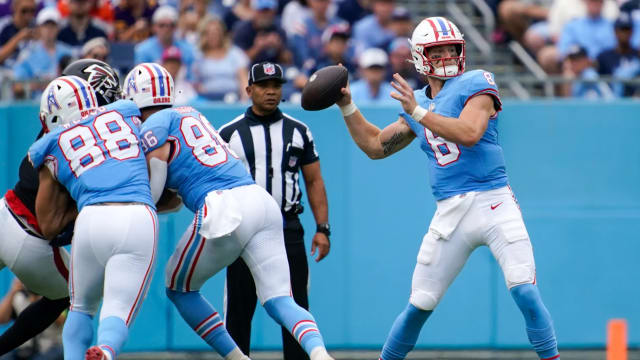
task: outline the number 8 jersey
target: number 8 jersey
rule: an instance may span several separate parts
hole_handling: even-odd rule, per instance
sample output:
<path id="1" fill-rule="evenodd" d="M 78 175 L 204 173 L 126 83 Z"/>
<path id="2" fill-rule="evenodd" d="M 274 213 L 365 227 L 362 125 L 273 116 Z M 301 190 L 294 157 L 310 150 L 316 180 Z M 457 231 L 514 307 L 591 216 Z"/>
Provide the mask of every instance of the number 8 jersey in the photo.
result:
<path id="1" fill-rule="evenodd" d="M 403 112 L 399 114 L 405 119 L 419 140 L 421 148 L 428 156 L 430 168 L 429 174 L 433 195 L 437 200 L 472 191 L 481 191 L 499 188 L 508 184 L 502 148 L 498 143 L 497 114 L 489 119 L 488 127 L 480 140 L 473 147 L 467 147 L 450 142 L 440 137 L 414 120 L 409 114 Z M 443 88 L 433 99 L 427 97 L 426 93 L 428 86 L 414 92 L 417 103 L 421 106 L 443 116 L 457 118 L 469 99 L 478 95 L 488 95 L 494 98 L 496 111 L 501 110 L 501 103 L 499 98 L 498 89 L 491 73 L 481 70 L 467 71 L 461 75 L 445 81 Z"/>
<path id="2" fill-rule="evenodd" d="M 155 208 L 151 197 L 146 160 L 139 141 L 140 111 L 132 101 L 120 100 L 111 104 L 98 108 L 96 112 L 77 121 L 63 126 L 45 135 L 31 146 L 28 153 L 29 158 L 35 168 L 45 164 L 61 184 L 67 188 L 80 209 L 87 205 L 105 202 L 140 202 Z"/>
<path id="3" fill-rule="evenodd" d="M 185 106 L 160 110 L 153 114 L 143 123 L 141 132 L 143 144 L 146 153 L 158 148 L 167 142 L 171 142 L 172 148 L 168 162 L 168 170 L 166 187 L 177 191 L 182 198 L 186 207 L 196 213 L 204 204 L 205 198 L 208 193 L 215 190 L 223 190 L 255 183 L 241 162 L 230 149 L 227 143 L 223 141 L 213 127 L 203 115 L 192 107 Z"/>

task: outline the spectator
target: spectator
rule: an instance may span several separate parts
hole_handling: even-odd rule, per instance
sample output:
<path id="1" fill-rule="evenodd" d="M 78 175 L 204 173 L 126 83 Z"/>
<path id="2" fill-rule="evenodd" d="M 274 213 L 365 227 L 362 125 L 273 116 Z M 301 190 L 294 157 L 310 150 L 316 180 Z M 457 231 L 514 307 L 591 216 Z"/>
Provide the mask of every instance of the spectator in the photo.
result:
<path id="1" fill-rule="evenodd" d="M 244 21 L 250 21 L 254 15 L 254 11 L 251 5 L 251 0 L 237 0 L 233 6 L 227 9 L 223 17 L 224 22 L 226 27 L 229 31 L 233 31 L 236 25 Z"/>
<path id="2" fill-rule="evenodd" d="M 94 59 L 106 62 L 109 56 L 110 52 L 110 47 L 108 41 L 104 38 L 100 37 L 92 39 L 86 43 L 82 48 L 81 53 L 82 58 L 89 59 Z"/>
<path id="3" fill-rule="evenodd" d="M 601 75 L 608 75 L 623 79 L 629 79 L 635 77 L 638 73 L 638 69 L 640 65 L 640 58 L 636 50 L 633 49 L 630 42 L 633 29 L 633 23 L 628 13 L 621 13 L 619 17 L 614 24 L 616 39 L 617 37 L 617 45 L 615 48 L 603 51 L 597 56 L 598 72 Z M 612 87 L 614 92 L 618 96 L 632 96 L 636 91 L 636 87 L 625 85 L 618 83 L 614 83 Z"/>
<path id="4" fill-rule="evenodd" d="M 313 61 L 307 63 L 304 71 L 309 75 L 322 68 L 328 66 L 341 64 L 347 68 L 349 74 L 354 74 L 355 70 L 351 54 L 351 50 L 349 41 L 350 37 L 349 27 L 347 23 L 342 23 L 330 26 L 323 32 L 321 39 L 323 46 L 323 53 L 316 59 L 312 59 Z"/>
<path id="5" fill-rule="evenodd" d="M 252 20 L 239 23 L 234 30 L 233 42 L 245 51 L 251 63 L 263 62 L 264 61 L 285 64 L 291 64 L 293 59 L 292 53 L 287 47 L 287 37 L 276 18 L 277 0 L 252 0 L 252 6 L 255 12 L 254 16 Z"/>
<path id="6" fill-rule="evenodd" d="M 284 7 L 281 18 L 281 24 L 288 37 L 292 37 L 300 31 L 300 27 L 302 27 L 304 21 L 312 16 L 310 8 L 307 0 L 291 0 Z"/>
<path id="7" fill-rule="evenodd" d="M 170 6 L 160 6 L 154 13 L 152 19 L 154 36 L 135 46 L 135 51 L 134 60 L 136 64 L 148 62 L 161 62 L 162 54 L 164 50 L 172 46 L 178 47 L 182 57 L 182 64 L 187 68 L 187 80 L 192 78 L 190 70 L 195 58 L 193 47 L 186 42 L 175 38 L 175 31 L 178 18 L 178 14 L 176 9 Z"/>
<path id="8" fill-rule="evenodd" d="M 597 72 L 594 67 L 591 59 L 589 58 L 587 50 L 579 45 L 573 45 L 568 49 L 565 64 L 565 77 L 570 79 L 579 80 L 572 83 L 570 90 L 570 96 L 577 98 L 586 98 L 590 99 L 599 98 L 603 96 L 602 88 L 597 81 L 599 77 Z"/>
<path id="9" fill-rule="evenodd" d="M 247 100 L 248 96 L 244 90 L 248 80 L 248 73 L 249 59 L 241 49 L 231 43 L 223 21 L 218 18 L 209 18 L 200 25 L 200 50 L 203 56 L 195 62 L 194 71 L 195 86 L 199 94 L 210 100 L 222 100 L 229 96 L 236 100 L 240 98 Z"/>
<path id="10" fill-rule="evenodd" d="M 209 3 L 209 0 L 184 0 L 180 2 L 180 14 L 178 22 L 177 37 L 191 44 L 194 48 L 198 46 L 198 25 L 207 15 L 207 7 Z"/>
<path id="11" fill-rule="evenodd" d="M 30 42 L 29 46 L 22 50 L 19 55 L 16 63 L 13 68 L 14 74 L 14 78 L 19 81 L 36 80 L 40 82 L 45 82 L 39 87 L 43 88 L 49 81 L 54 79 L 58 74 L 57 66 L 60 60 L 63 56 L 72 54 L 71 48 L 65 44 L 57 40 L 61 18 L 59 12 L 54 8 L 45 8 L 39 12 L 36 19 L 38 40 Z"/>
<path id="12" fill-rule="evenodd" d="M 121 0 L 115 9 L 114 38 L 116 41 L 127 42 L 140 42 L 151 36 L 150 24 L 153 14 L 157 7 L 152 0 Z"/>
<path id="13" fill-rule="evenodd" d="M 353 38 L 356 43 L 358 53 L 372 47 L 386 47 L 395 36 L 393 32 L 389 29 L 391 18 L 395 5 L 395 0 L 373 0 L 372 6 L 373 14 L 367 16 L 360 20 L 354 25 L 353 32 Z"/>
<path id="14" fill-rule="evenodd" d="M 323 45 L 321 39 L 322 34 L 329 26 L 341 23 L 346 23 L 342 19 L 327 16 L 328 10 L 331 0 L 308 0 L 309 8 L 311 11 L 311 16 L 302 21 L 292 38 L 293 45 L 295 50 L 296 60 L 297 66 L 302 66 L 305 61 L 313 59 L 317 59 L 322 55 Z"/>
<path id="15" fill-rule="evenodd" d="M 174 80 L 175 97 L 174 104 L 178 106 L 186 105 L 196 98 L 198 94 L 190 82 L 186 80 L 186 71 L 182 65 L 181 52 L 176 46 L 172 46 L 164 50 L 162 57 L 162 64 L 172 76 Z"/>
<path id="16" fill-rule="evenodd" d="M 63 42 L 74 48 L 74 52 L 79 55 L 82 45 L 87 41 L 97 37 L 107 37 L 107 33 L 95 25 L 90 13 L 94 1 L 74 0 L 69 0 L 69 9 L 68 24 L 61 29 L 58 35 L 58 40 Z"/>
<path id="17" fill-rule="evenodd" d="M 567 49 L 574 44 L 578 44 L 586 48 L 590 57 L 594 59 L 600 51 L 615 46 L 615 37 L 613 29 L 613 22 L 610 17 L 614 13 L 613 20 L 617 16 L 618 11 L 614 0 L 555 0 L 550 10 L 549 19 L 548 39 L 552 44 L 544 47 L 538 52 L 537 57 L 539 64 L 549 73 L 556 74 L 560 73 L 560 64 L 566 54 Z M 557 30 L 558 26 L 562 26 L 561 31 Z M 568 21 L 563 27 L 563 21 Z"/>
<path id="18" fill-rule="evenodd" d="M 389 60 L 391 68 L 386 80 L 391 82 L 393 73 L 399 73 L 409 84 L 412 88 L 417 89 L 422 87 L 426 84 L 417 71 L 415 71 L 415 67 L 411 61 L 412 58 L 410 45 L 407 38 L 403 37 L 398 37 L 391 43 L 388 50 L 389 54 Z"/>
<path id="19" fill-rule="evenodd" d="M 633 48 L 637 49 L 640 48 L 640 0 L 629 0 L 620 5 L 620 12 L 626 14 L 632 20 L 634 29 L 632 37 L 630 41 Z"/>
<path id="20" fill-rule="evenodd" d="M 90 17 L 94 20 L 94 24 L 107 33 L 111 33 L 115 14 L 114 8 L 112 3 L 118 3 L 126 0 L 119 0 L 115 1 L 111 0 L 85 0 L 84 2 L 90 3 Z M 58 0 L 57 3 L 59 12 L 64 19 L 69 15 L 71 10 L 69 4 L 71 0 Z"/>
<path id="21" fill-rule="evenodd" d="M 391 20 L 389 24 L 389 30 L 397 37 L 411 38 L 414 26 L 410 13 L 405 7 L 399 6 L 394 9 L 392 13 Z"/>
<path id="22" fill-rule="evenodd" d="M 26 47 L 27 43 L 34 35 L 34 30 L 32 27 L 32 23 L 35 17 L 36 9 L 36 5 L 35 0 L 14 0 L 12 4 L 13 14 L 11 20 L 0 31 L 0 64 L 7 68 L 12 67 L 20 51 Z"/>
<path id="23" fill-rule="evenodd" d="M 359 70 L 361 75 L 361 79 L 351 84 L 351 93 L 353 101 L 358 103 L 365 102 L 381 104 L 382 103 L 393 103 L 394 101 L 390 96 L 393 89 L 389 83 L 385 81 L 386 75 L 386 70 L 388 63 L 388 56 L 384 50 L 376 48 L 371 48 L 364 51 L 359 59 Z"/>
<path id="24" fill-rule="evenodd" d="M 366 0 L 336 0 L 338 7 L 337 16 L 349 22 L 350 26 L 353 26 L 356 22 L 360 20 L 370 13 L 370 12 L 367 6 L 364 5 L 370 1 Z"/>
<path id="25" fill-rule="evenodd" d="M 502 0 L 497 6 L 498 18 L 501 26 L 511 38 L 517 41 L 522 42 L 526 30 L 530 27 L 532 23 L 543 21 L 547 19 L 552 0 Z"/>

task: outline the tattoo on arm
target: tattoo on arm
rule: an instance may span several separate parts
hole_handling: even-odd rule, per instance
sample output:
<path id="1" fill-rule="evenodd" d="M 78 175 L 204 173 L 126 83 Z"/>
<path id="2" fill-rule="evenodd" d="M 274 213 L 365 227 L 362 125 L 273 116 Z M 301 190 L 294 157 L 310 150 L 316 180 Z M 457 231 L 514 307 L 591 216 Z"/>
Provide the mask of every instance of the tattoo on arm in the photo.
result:
<path id="1" fill-rule="evenodd" d="M 404 141 L 406 137 L 402 132 L 396 132 L 387 140 L 383 142 L 382 141 L 383 152 L 384 156 L 387 156 L 394 152 Z"/>

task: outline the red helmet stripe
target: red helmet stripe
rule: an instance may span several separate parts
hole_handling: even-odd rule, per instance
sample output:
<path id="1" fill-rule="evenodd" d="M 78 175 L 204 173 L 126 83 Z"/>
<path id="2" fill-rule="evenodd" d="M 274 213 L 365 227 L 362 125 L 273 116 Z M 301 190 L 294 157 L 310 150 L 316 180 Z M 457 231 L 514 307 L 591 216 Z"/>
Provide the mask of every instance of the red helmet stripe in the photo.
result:
<path id="1" fill-rule="evenodd" d="M 149 74 L 151 78 L 152 90 L 152 96 L 155 97 L 156 97 L 156 90 L 155 77 L 153 72 L 148 66 L 143 64 L 142 67 L 146 69 Z"/>
<path id="2" fill-rule="evenodd" d="M 63 77 L 59 78 L 66 83 L 71 86 L 71 87 L 74 91 L 74 92 L 76 99 L 77 102 L 79 106 L 79 110 L 83 110 L 83 104 L 80 98 L 78 89 L 72 82 L 67 79 Z"/>
<path id="3" fill-rule="evenodd" d="M 435 24 L 431 19 L 427 19 L 427 20 L 433 29 L 435 36 L 435 40 L 437 41 L 439 37 L 439 32 Z"/>
<path id="4" fill-rule="evenodd" d="M 167 92 L 167 96 L 171 96 L 170 77 L 169 73 L 168 72 L 165 68 L 161 67 L 162 73 L 163 71 L 164 76 L 163 76 L 166 81 Z"/>
<path id="5" fill-rule="evenodd" d="M 446 20 L 447 23 L 450 29 L 451 33 L 451 35 L 455 37 L 456 36 L 454 28 L 451 23 L 450 21 Z"/>

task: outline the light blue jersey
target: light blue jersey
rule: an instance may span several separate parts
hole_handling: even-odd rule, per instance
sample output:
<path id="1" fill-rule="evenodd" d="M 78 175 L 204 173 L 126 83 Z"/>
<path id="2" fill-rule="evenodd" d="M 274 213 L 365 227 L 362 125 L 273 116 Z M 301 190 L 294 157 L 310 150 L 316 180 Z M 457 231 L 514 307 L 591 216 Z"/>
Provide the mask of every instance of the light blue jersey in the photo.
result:
<path id="1" fill-rule="evenodd" d="M 192 107 L 185 106 L 161 110 L 150 116 L 144 123 L 141 131 L 146 153 L 150 152 L 168 142 L 172 142 L 172 151 L 170 155 L 166 187 L 177 190 L 187 208 L 194 212 L 198 211 L 204 204 L 205 199 L 208 193 L 215 190 L 223 190 L 255 183 L 251 176 L 240 161 L 236 157 L 203 115 Z"/>
<path id="2" fill-rule="evenodd" d="M 439 200 L 471 191 L 477 191 L 488 190 L 506 186 L 508 182 L 502 148 L 498 143 L 497 120 L 497 114 L 489 120 L 488 127 L 480 141 L 470 148 L 450 142 L 438 136 L 414 120 L 405 112 L 400 114 L 407 122 L 420 141 L 421 148 L 428 155 L 430 170 L 430 181 L 434 197 Z M 426 96 L 428 86 L 414 92 L 418 104 L 426 109 L 434 105 L 433 112 L 443 116 L 457 118 L 469 99 L 476 95 L 487 94 L 494 98 L 497 111 L 501 108 L 497 86 L 491 73 L 481 70 L 474 70 L 445 81 L 443 88 L 433 100 Z"/>
<path id="3" fill-rule="evenodd" d="M 151 197 L 148 173 L 145 157 L 140 145 L 139 135 L 140 113 L 134 102 L 126 100 L 120 100 L 111 104 L 101 107 L 97 111 L 77 121 L 59 128 L 45 135 L 31 146 L 28 153 L 29 158 L 35 168 L 45 165 L 52 169 L 55 177 L 66 187 L 77 204 L 79 210 L 88 205 L 105 202 L 140 202 L 155 208 Z"/>

